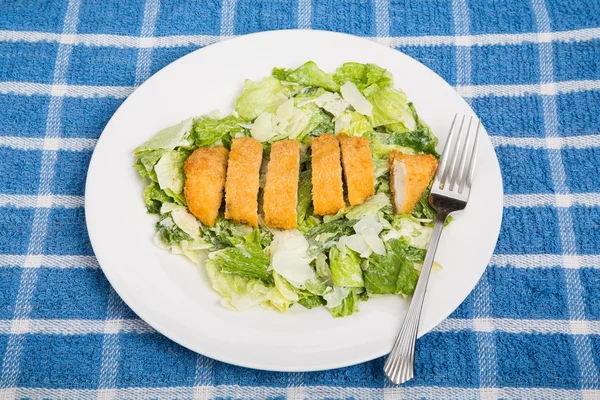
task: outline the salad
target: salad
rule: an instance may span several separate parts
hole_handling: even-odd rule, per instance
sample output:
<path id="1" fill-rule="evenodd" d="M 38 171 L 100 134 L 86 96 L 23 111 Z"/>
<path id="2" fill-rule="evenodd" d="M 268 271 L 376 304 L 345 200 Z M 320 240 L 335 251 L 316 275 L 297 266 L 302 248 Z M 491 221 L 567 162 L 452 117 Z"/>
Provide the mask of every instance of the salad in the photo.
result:
<path id="1" fill-rule="evenodd" d="M 247 80 L 231 114 L 223 117 L 217 112 L 188 119 L 163 130 L 134 150 L 135 167 L 147 184 L 142 194 L 148 212 L 157 216 L 155 243 L 160 248 L 186 257 L 200 267 L 204 265 L 213 288 L 222 296 L 221 304 L 230 309 L 241 310 L 257 305 L 285 312 L 291 307 L 326 308 L 334 318 L 347 316 L 359 311 L 359 303 L 377 295 L 410 295 L 414 292 L 431 234 L 436 212 L 428 203 L 429 186 L 439 157 L 435 150 L 438 140 L 402 90 L 394 87 L 392 73 L 376 65 L 349 62 L 342 65 L 333 73 L 326 73 L 310 60 L 296 69 L 274 68 L 271 75 L 258 82 Z M 328 190 L 329 175 L 318 184 L 315 169 L 325 167 L 314 165 L 318 142 L 337 144 L 340 140 L 342 154 L 328 160 L 338 164 L 332 169 L 335 180 L 344 169 L 342 203 L 331 209 L 331 203 L 324 207 L 317 191 Z M 343 138 L 359 138 L 367 150 L 367 159 L 353 169 L 357 175 L 367 170 L 366 178 L 350 176 L 353 158 L 346 156 Z M 350 185 L 353 179 L 371 179 L 364 196 L 356 195 Z M 292 169 L 274 166 L 276 154 L 292 154 Z M 283 186 L 294 191 L 286 194 L 269 187 L 278 179 Z M 426 161 L 428 170 L 423 173 L 422 160 Z"/>

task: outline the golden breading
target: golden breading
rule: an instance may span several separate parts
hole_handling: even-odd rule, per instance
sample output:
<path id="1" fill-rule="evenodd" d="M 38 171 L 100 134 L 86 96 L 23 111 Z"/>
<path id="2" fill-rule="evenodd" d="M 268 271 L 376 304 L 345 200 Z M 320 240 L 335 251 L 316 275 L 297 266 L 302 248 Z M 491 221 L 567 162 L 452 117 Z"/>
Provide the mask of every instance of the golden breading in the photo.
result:
<path id="1" fill-rule="evenodd" d="M 184 195 L 190 212 L 200 220 L 203 224 L 211 227 L 214 226 L 222 201 L 226 175 L 228 151 L 225 147 L 216 147 L 214 148 L 199 148 L 194 151 L 187 160 L 184 165 L 184 171 L 186 176 L 186 180 L 184 190 Z"/>
<path id="2" fill-rule="evenodd" d="M 394 209 L 397 214 L 410 214 L 416 204 L 420 199 L 427 188 L 433 175 L 436 171 L 438 164 L 437 159 L 431 155 L 411 155 L 395 150 L 390 153 L 388 161 L 390 172 L 390 185 L 393 197 L 393 201 Z"/>
<path id="3" fill-rule="evenodd" d="M 343 169 L 348 195 L 348 200 L 351 205 L 356 205 L 364 203 L 366 199 L 374 194 L 375 177 L 374 172 L 374 168 L 368 139 L 360 137 L 349 137 L 344 134 L 337 136 L 340 143 Z"/>
<path id="4" fill-rule="evenodd" d="M 297 211 L 300 153 L 300 144 L 294 140 L 284 140 L 273 143 L 271 149 L 266 178 L 266 184 L 264 190 L 264 196 L 263 207 L 266 225 L 270 227 L 284 229 L 293 229 L 297 227 Z"/>
<path id="5" fill-rule="evenodd" d="M 225 218 L 233 220 L 240 223 L 245 223 L 254 227 L 258 227 L 258 203 L 259 175 L 262 158 L 263 147 L 261 143 L 253 138 L 241 137 L 233 140 L 229 157 L 225 190 L 225 199 L 226 203 Z"/>
<path id="6" fill-rule="evenodd" d="M 343 192 L 342 177 L 342 171 L 340 159 L 340 150 L 339 143 L 336 137 L 329 134 L 325 134 L 311 140 L 312 162 L 312 182 L 313 188 L 312 195 L 315 214 L 322 215 L 334 214 L 345 207 Z"/>

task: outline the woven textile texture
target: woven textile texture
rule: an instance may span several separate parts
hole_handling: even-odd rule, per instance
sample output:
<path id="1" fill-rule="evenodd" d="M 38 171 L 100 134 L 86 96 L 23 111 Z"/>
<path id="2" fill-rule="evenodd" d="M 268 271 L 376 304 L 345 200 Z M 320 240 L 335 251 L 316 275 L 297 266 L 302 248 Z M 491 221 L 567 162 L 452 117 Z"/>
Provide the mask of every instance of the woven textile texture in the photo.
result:
<path id="1" fill-rule="evenodd" d="M 600 1 L 596 0 L 204 0 L 200 1 L 176 0 L 0 0 L 0 398 L 55 398 L 340 399 L 480 399 L 511 398 L 600 399 Z M 400 388 L 389 384 L 382 371 L 383 358 L 344 369 L 307 373 L 278 373 L 239 368 L 195 354 L 163 337 L 140 320 L 115 294 L 98 265 L 87 236 L 83 206 L 86 172 L 96 141 L 110 117 L 129 94 L 155 72 L 185 54 L 225 38 L 258 31 L 290 28 L 333 30 L 368 37 L 414 57 L 441 75 L 474 107 L 492 137 L 504 177 L 504 221 L 495 253 L 481 281 L 463 304 L 437 328 L 419 340 L 415 379 Z"/>

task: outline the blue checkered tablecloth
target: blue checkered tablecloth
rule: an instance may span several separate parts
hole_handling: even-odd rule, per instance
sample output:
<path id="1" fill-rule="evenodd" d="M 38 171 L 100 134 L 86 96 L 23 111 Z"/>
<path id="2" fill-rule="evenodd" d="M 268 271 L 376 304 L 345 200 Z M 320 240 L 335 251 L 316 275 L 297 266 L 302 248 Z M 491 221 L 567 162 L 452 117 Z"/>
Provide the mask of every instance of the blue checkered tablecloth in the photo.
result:
<path id="1" fill-rule="evenodd" d="M 276 399 L 527 398 L 590 399 L 600 396 L 600 0 L 275 0 L 173 1 L 145 0 L 0 0 L 0 398 L 191 398 Z M 154 331 L 129 310 L 111 288 L 98 265 L 87 237 L 83 206 L 86 171 L 96 141 L 110 117 L 129 94 L 156 71 L 185 54 L 225 38 L 263 30 L 288 28 L 325 29 L 365 36 L 401 50 L 432 68 L 459 91 L 479 114 L 492 138 L 501 165 L 505 188 L 504 222 L 497 247 L 486 273 L 468 299 L 442 324 L 419 340 L 416 378 L 400 388 L 389 384 L 382 371 L 382 359 L 339 370 L 307 373 L 264 372 L 231 366 L 190 352 Z"/>

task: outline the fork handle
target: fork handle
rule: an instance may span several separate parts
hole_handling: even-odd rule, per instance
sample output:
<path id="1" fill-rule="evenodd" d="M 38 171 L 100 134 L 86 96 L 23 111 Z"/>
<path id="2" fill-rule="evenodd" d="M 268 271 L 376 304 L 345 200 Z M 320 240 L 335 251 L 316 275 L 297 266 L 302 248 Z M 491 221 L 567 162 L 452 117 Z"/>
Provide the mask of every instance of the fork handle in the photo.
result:
<path id="1" fill-rule="evenodd" d="M 384 370 L 389 379 L 395 384 L 401 384 L 413 378 L 414 374 L 415 349 L 420 318 L 425 296 L 426 289 L 444 223 L 448 215 L 440 212 L 437 216 L 429 245 L 421 272 L 407 313 L 403 322 L 397 338 L 384 366 Z"/>

